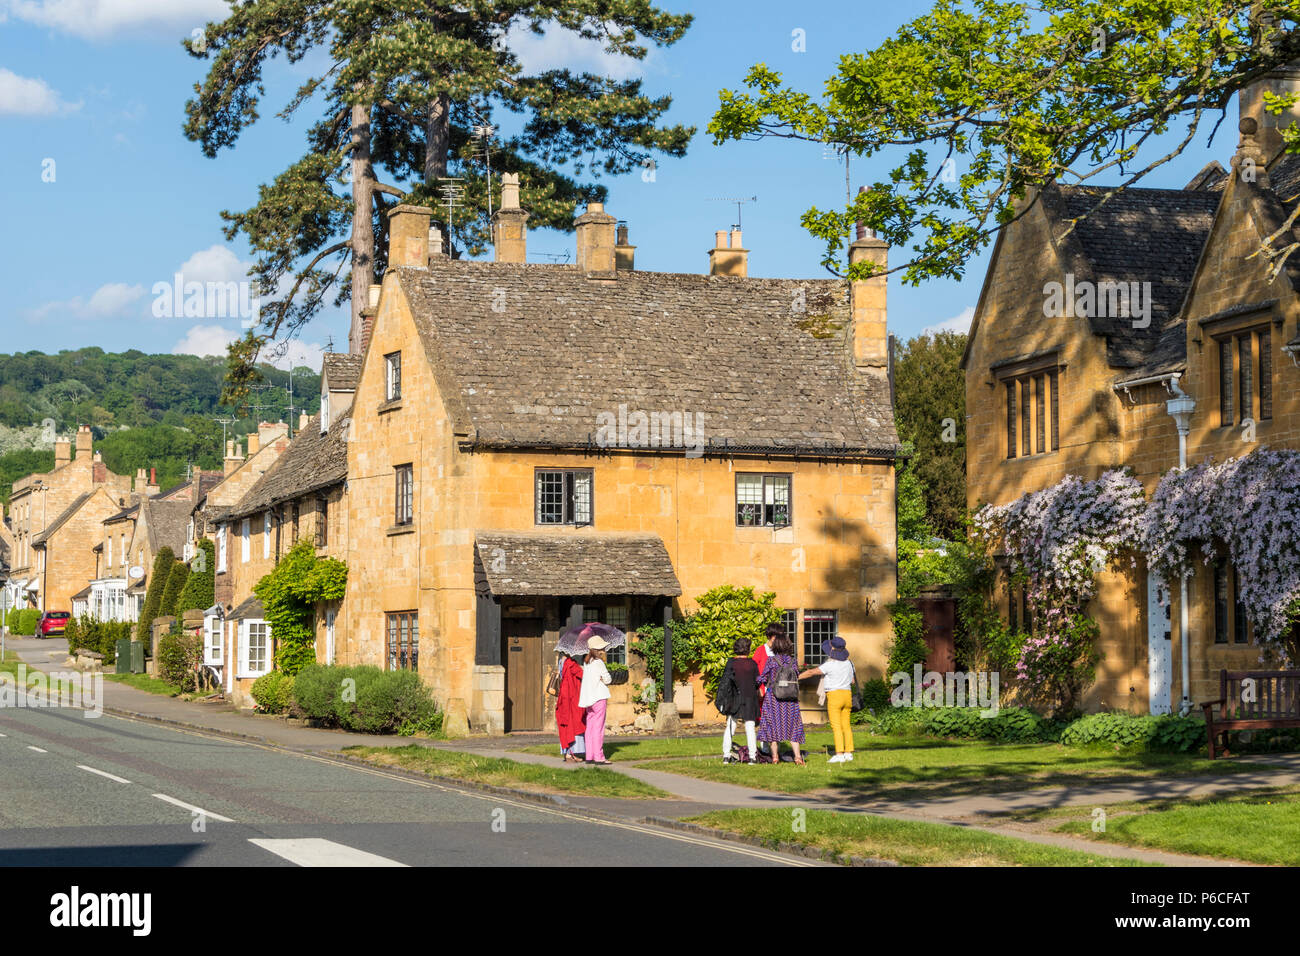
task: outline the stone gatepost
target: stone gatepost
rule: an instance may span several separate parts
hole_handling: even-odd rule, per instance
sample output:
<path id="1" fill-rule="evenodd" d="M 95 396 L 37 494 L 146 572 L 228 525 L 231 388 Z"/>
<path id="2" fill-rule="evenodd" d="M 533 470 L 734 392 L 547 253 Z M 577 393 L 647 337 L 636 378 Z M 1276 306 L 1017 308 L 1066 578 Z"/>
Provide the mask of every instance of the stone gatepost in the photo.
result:
<path id="1" fill-rule="evenodd" d="M 504 723 L 506 688 L 506 671 L 503 665 L 475 665 L 472 674 L 472 693 L 469 723 L 475 730 L 492 735 L 501 735 L 505 734 Z"/>

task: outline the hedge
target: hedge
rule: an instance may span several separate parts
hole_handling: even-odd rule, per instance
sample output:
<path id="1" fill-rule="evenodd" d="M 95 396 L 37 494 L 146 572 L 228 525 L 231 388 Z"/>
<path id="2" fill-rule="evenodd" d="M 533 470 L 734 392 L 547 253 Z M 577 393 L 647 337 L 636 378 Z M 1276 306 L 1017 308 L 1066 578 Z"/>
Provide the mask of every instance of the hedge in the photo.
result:
<path id="1" fill-rule="evenodd" d="M 7 626 L 10 633 L 19 636 L 35 636 L 42 614 L 41 610 L 28 608 L 13 608 L 8 611 Z"/>
<path id="2" fill-rule="evenodd" d="M 272 671 L 257 679 L 250 690 L 259 711 L 272 714 L 283 714 L 290 710 L 294 702 L 293 692 L 295 680 L 293 676 L 286 675 L 279 671 Z"/>
<path id="3" fill-rule="evenodd" d="M 350 731 L 376 734 L 410 732 L 412 728 L 426 731 L 440 724 L 440 716 L 429 690 L 414 671 L 384 671 L 372 666 L 343 667 L 312 664 L 300 671 L 294 679 L 293 690 L 296 711 L 303 716 Z"/>
<path id="4" fill-rule="evenodd" d="M 116 645 L 119 640 L 134 638 L 134 625 L 127 622 L 104 622 L 88 617 L 69 619 L 65 633 L 70 655 L 81 649 L 98 652 L 103 655 L 103 662 L 106 666 L 116 662 Z"/>

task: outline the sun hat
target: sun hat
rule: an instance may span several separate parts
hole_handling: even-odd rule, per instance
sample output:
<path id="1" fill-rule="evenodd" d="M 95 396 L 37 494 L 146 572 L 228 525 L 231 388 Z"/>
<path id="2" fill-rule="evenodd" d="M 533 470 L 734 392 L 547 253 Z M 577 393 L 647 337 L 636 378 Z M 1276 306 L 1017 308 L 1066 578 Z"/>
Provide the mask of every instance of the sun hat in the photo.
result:
<path id="1" fill-rule="evenodd" d="M 609 647 L 609 643 L 599 636 L 594 636 L 588 640 L 588 651 L 594 650 L 598 651 L 603 650 Z"/>
<path id="2" fill-rule="evenodd" d="M 834 660 L 841 661 L 848 660 L 849 654 L 847 650 L 846 643 L 843 638 L 836 637 L 822 642 L 821 649 L 826 656 Z"/>

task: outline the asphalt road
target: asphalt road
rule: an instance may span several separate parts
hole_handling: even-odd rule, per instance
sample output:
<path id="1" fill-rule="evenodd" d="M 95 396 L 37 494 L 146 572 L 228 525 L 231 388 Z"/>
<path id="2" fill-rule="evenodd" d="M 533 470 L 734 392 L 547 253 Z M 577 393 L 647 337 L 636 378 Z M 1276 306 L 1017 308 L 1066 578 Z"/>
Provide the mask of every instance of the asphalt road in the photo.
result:
<path id="1" fill-rule="evenodd" d="M 77 709 L 0 708 L 0 866 L 311 866 L 315 865 L 414 866 L 691 866 L 810 865 L 808 860 L 647 826 L 596 820 L 559 809 L 448 787 L 250 743 L 110 716 L 88 719 Z"/>

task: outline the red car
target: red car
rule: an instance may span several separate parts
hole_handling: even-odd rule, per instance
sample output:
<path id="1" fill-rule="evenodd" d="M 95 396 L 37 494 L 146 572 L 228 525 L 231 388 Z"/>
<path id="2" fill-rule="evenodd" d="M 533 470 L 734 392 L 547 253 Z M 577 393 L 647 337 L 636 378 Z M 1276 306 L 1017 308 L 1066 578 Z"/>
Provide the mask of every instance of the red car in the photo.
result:
<path id="1" fill-rule="evenodd" d="M 55 612 L 46 612 L 40 620 L 37 631 L 38 635 L 42 637 L 57 636 L 65 634 L 67 623 L 71 616 L 69 612 Z"/>

